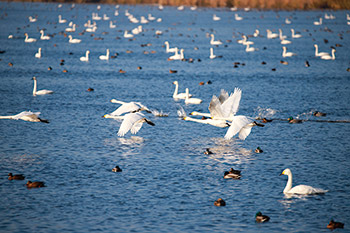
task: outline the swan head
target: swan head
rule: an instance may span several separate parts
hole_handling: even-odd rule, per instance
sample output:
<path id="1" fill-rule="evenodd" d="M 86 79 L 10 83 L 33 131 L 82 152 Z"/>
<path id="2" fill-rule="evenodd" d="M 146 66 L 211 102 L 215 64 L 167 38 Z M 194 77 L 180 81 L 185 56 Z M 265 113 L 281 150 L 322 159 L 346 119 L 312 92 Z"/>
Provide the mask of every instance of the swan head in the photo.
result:
<path id="1" fill-rule="evenodd" d="M 283 170 L 281 174 L 280 173 L 280 177 L 282 175 L 291 175 L 292 174 L 290 169 L 289 168 L 285 168 L 287 169 Z"/>
<path id="2" fill-rule="evenodd" d="M 174 85 L 178 85 L 178 81 L 174 81 L 173 83 Z"/>
<path id="3" fill-rule="evenodd" d="M 36 80 L 36 78 L 37 77 L 33 76 L 32 80 Z"/>
<path id="4" fill-rule="evenodd" d="M 115 99 L 111 99 L 110 102 L 113 103 L 117 103 L 119 102 Z"/>

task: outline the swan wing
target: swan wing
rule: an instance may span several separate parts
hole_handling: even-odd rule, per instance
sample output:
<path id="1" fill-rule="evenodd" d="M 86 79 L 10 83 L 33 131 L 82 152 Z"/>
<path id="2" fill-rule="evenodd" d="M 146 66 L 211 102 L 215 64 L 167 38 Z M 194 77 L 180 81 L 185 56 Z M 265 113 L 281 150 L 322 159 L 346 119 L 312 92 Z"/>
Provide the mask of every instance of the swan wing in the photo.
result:
<path id="1" fill-rule="evenodd" d="M 128 103 L 123 104 L 113 112 L 110 115 L 118 116 L 124 114 L 122 113 L 133 112 L 138 111 L 140 108 L 136 103 L 132 102 Z"/>
<path id="2" fill-rule="evenodd" d="M 223 118 L 224 116 L 222 111 L 221 104 L 219 98 L 214 95 L 213 96 L 210 103 L 208 108 L 210 112 L 212 118 Z"/>
<path id="3" fill-rule="evenodd" d="M 144 118 L 144 115 L 141 113 L 129 113 L 124 116 L 124 119 L 120 127 L 118 132 L 118 136 L 122 137 L 123 136 L 130 130 L 132 129 L 133 130 L 132 133 L 136 133 L 141 127 L 142 125 L 141 123 L 141 126 L 136 126 L 134 129 L 134 124 Z"/>
<path id="4" fill-rule="evenodd" d="M 292 188 L 292 189 L 287 192 L 290 194 L 318 194 L 327 192 L 329 190 L 324 190 L 319 188 L 315 188 L 307 185 L 299 185 Z"/>
<path id="5" fill-rule="evenodd" d="M 40 114 L 40 112 L 39 112 L 24 111 L 20 113 L 14 116 L 13 115 L 13 119 L 17 120 L 22 118 L 23 117 L 28 116 L 26 117 L 31 116 L 33 116 L 38 117 Z"/>
<path id="6" fill-rule="evenodd" d="M 239 132 L 241 133 L 242 128 L 246 126 L 252 122 L 252 120 L 245 116 L 234 116 L 230 126 L 226 133 L 225 138 L 225 139 L 229 140 L 230 139 Z M 241 137 L 245 139 L 244 135 L 248 136 L 250 132 L 250 129 L 246 128 L 248 129 L 243 129 L 242 133 Z"/>
<path id="7" fill-rule="evenodd" d="M 225 102 L 229 97 L 229 96 L 228 92 L 223 89 L 221 89 L 220 96 L 219 95 L 219 100 L 221 104 Z"/>
<path id="8" fill-rule="evenodd" d="M 248 135 L 250 134 L 252 127 L 253 126 L 249 124 L 245 126 L 239 131 L 239 137 L 241 140 L 245 140 Z"/>
<path id="9" fill-rule="evenodd" d="M 235 88 L 234 93 L 230 95 L 230 96 L 222 105 L 222 110 L 225 117 L 227 117 L 234 116 L 237 112 L 238 111 L 241 98 L 242 93 L 241 89 L 237 88 Z"/>

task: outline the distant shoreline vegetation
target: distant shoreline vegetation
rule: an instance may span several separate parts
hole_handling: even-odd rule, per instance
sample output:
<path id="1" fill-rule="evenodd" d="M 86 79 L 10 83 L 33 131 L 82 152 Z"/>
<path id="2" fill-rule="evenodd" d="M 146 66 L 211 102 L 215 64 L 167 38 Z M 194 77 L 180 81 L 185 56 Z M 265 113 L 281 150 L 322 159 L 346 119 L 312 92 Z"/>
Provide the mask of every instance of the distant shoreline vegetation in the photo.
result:
<path id="1" fill-rule="evenodd" d="M 182 5 L 187 6 L 210 7 L 227 7 L 248 8 L 264 10 L 311 10 L 322 9 L 343 10 L 350 9 L 350 0 L 72 0 L 74 1 L 68 0 L 24 0 L 22 1 L 37 2 L 48 2 L 71 3 L 90 3 L 113 4 L 127 4 L 131 5 L 142 4 L 159 4 L 165 6 L 178 6 Z"/>

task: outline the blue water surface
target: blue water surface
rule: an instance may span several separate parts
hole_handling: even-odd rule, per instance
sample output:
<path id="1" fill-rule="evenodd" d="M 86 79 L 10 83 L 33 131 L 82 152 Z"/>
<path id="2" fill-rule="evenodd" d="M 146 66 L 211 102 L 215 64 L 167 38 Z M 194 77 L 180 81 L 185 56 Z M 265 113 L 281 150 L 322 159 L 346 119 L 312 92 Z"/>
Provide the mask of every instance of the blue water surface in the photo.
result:
<path id="1" fill-rule="evenodd" d="M 0 2 L 0 50 L 4 51 L 0 56 L 0 116 L 11 115 L 28 110 L 41 113 L 40 117 L 49 120 L 49 124 L 0 119 L 0 232 L 302 232 L 330 232 L 326 227 L 331 219 L 345 223 L 345 229 L 338 232 L 349 232 L 350 220 L 350 153 L 350 123 L 350 74 L 347 70 L 350 66 L 350 29 L 346 21 L 346 11 L 232 11 L 225 9 L 198 8 L 194 11 L 187 7 L 182 12 L 173 7 L 165 7 L 161 12 L 157 6 L 141 5 L 102 5 L 100 10 L 93 4 L 68 4 Z M 302 124 L 289 124 L 281 119 L 266 124 L 264 128 L 255 127 L 244 142 L 236 136 L 230 140 L 224 140 L 226 129 L 181 120 L 176 114 L 180 104 L 188 114 L 193 111 L 208 112 L 208 106 L 213 95 L 219 95 L 221 88 L 231 92 L 237 86 L 243 90 L 238 114 L 247 116 L 286 119 L 291 116 L 305 120 Z M 169 113 L 169 117 L 158 117 L 145 113 L 155 126 L 144 125 L 136 135 L 116 136 L 121 122 L 101 117 L 115 110 L 120 105 L 109 102 L 113 98 L 124 101 L 139 101 L 150 108 Z M 304 184 L 329 190 L 325 195 L 287 198 L 282 192 L 288 177 L 278 175 L 287 167 L 293 171 L 293 185 Z M 163 20 L 142 24 L 144 31 L 130 40 L 123 37 L 124 30 L 130 31 L 139 25 L 131 23 L 125 15 L 126 10 L 139 19 L 149 14 Z M 194 96 L 203 100 L 201 105 L 185 105 L 183 100 L 175 101 L 172 97 L 175 79 L 179 82 L 181 93 L 188 87 Z M 298 55 L 283 59 L 280 39 L 266 39 L 266 28 L 276 32 L 281 29 L 291 43 L 285 47 Z M 114 29 L 109 29 L 109 20 L 96 21 L 97 29 L 95 33 L 84 32 L 84 24 L 92 17 L 92 13 L 105 14 L 118 26 Z M 164 46 L 164 41 L 169 41 L 170 46 L 184 49 L 185 58 L 194 61 L 168 61 Z M 255 29 L 259 29 L 260 37 L 248 37 L 258 51 L 247 53 L 244 46 L 236 42 L 243 35 L 253 35 Z M 332 47 L 336 48 L 336 59 L 327 61 L 315 57 L 314 44 L 318 44 L 321 52 L 330 52 Z M 54 90 L 54 95 L 32 96 L 33 76 L 37 77 L 39 89 Z M 223 173 L 232 167 L 242 171 L 242 178 L 238 180 L 223 180 Z M 214 53 L 223 58 L 209 59 L 210 33 L 224 44 L 214 48 Z M 27 189 L 25 184 L 27 180 L 44 181 L 47 187 L 38 189 Z M 255 214 L 258 210 L 272 219 L 264 224 L 255 223 Z M 10 172 L 27 176 L 25 181 L 9 181 L 6 176 Z M 321 27 L 312 24 L 326 13 L 335 15 L 335 20 L 323 20 Z M 105 54 L 107 47 L 116 58 L 106 61 L 99 60 L 98 56 Z M 70 20 L 77 25 L 77 31 L 70 33 L 63 33 Z M 69 44 L 67 34 L 82 40 L 81 44 Z M 40 28 L 53 38 L 47 41 L 40 40 Z M 226 207 L 217 207 L 212 203 L 222 197 L 226 202 Z M 91 51 L 89 62 L 79 61 L 87 49 Z M 24 33 L 38 40 L 34 43 L 24 43 Z M 315 110 L 327 113 L 326 117 L 316 118 L 312 114 Z M 303 36 L 298 39 L 291 38 L 291 27 Z M 124 170 L 120 173 L 110 172 L 117 164 Z M 64 24 L 58 24 L 58 14 L 68 21 Z M 234 20 L 235 12 L 244 18 L 241 22 Z M 258 145 L 265 151 L 260 154 L 253 152 Z M 42 47 L 42 59 L 33 56 Z M 37 17 L 37 22 L 29 23 L 28 16 Z M 213 14 L 220 16 L 221 21 L 212 21 Z M 214 154 L 202 154 L 209 147 Z M 291 20 L 292 24 L 285 24 L 286 17 Z M 155 35 L 156 30 L 162 31 L 162 35 Z M 212 84 L 198 85 L 210 80 Z M 88 87 L 94 88 L 93 92 L 87 92 Z M 117 9 L 120 15 L 113 16 Z M 304 66 L 307 60 L 311 67 Z M 178 73 L 169 73 L 170 68 Z M 234 62 L 240 62 L 235 69 Z M 119 73 L 120 68 L 127 73 Z"/>

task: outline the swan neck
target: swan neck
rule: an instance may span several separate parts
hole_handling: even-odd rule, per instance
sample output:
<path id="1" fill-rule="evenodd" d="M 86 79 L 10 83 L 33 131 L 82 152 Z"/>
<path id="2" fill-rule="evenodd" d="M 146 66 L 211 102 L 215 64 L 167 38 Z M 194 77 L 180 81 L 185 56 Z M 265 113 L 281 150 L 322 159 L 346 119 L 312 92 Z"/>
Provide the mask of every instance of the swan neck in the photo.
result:
<path id="1" fill-rule="evenodd" d="M 283 189 L 283 193 L 287 193 L 291 190 L 292 186 L 292 174 L 291 171 L 289 175 L 288 173 L 288 180 L 284 190 Z"/>
<path id="2" fill-rule="evenodd" d="M 13 116 L 0 116 L 0 119 L 13 119 Z"/>
<path id="3" fill-rule="evenodd" d="M 179 84 L 175 83 L 175 88 L 173 96 L 177 96 L 178 92 L 178 85 Z"/>
<path id="4" fill-rule="evenodd" d="M 37 82 L 35 78 L 34 80 L 34 84 L 33 91 L 33 95 L 36 96 L 37 88 Z"/>

